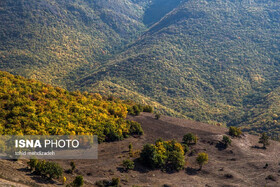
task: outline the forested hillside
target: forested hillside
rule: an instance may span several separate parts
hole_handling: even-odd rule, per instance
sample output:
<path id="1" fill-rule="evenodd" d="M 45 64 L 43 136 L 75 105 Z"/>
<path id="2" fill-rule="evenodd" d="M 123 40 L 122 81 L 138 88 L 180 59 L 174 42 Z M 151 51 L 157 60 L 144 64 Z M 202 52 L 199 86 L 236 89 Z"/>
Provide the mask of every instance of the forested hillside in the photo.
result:
<path id="1" fill-rule="evenodd" d="M 120 140 L 131 135 L 139 135 L 143 134 L 140 124 L 125 119 L 131 104 L 125 103 L 119 100 L 115 100 L 111 98 L 103 98 L 98 94 L 79 93 L 79 91 L 69 92 L 58 87 L 54 87 L 34 80 L 28 79 L 18 76 L 14 76 L 5 72 L 0 72 L 0 134 L 19 135 L 25 134 L 30 135 L 79 135 L 98 135 L 99 141 L 111 141 Z"/>
<path id="2" fill-rule="evenodd" d="M 280 46 L 280 2 L 273 0 L 226 0 L 222 1 L 216 0 L 144 0 L 90 1 L 86 0 L 70 1 L 43 0 L 39 1 L 10 1 L 6 0 L 0 3 L 0 20 L 5 26 L 0 29 L 0 69 L 38 79 L 56 85 L 60 85 L 70 90 L 79 89 L 83 91 L 96 92 L 103 94 L 113 94 L 125 99 L 132 98 L 136 101 L 153 105 L 159 112 L 170 115 L 188 118 L 204 122 L 246 126 L 246 130 L 253 132 L 268 130 L 270 135 L 278 126 L 279 105 L 273 104 L 278 102 Z"/>
<path id="3" fill-rule="evenodd" d="M 26 1 L 18 0 L 4 0 L 0 2 L 0 20 L 1 24 L 0 35 L 0 69 L 38 79 L 56 85 L 64 86 L 82 72 L 84 68 L 101 66 L 106 59 L 123 48 L 123 46 L 136 37 L 139 32 L 144 29 L 144 24 L 140 22 L 140 17 L 143 11 L 140 6 L 122 0 L 106 2 L 102 0 L 93 1 L 85 0 L 72 1 L 64 0 L 30 0 Z M 74 75 L 70 73 L 74 71 L 79 72 Z"/>

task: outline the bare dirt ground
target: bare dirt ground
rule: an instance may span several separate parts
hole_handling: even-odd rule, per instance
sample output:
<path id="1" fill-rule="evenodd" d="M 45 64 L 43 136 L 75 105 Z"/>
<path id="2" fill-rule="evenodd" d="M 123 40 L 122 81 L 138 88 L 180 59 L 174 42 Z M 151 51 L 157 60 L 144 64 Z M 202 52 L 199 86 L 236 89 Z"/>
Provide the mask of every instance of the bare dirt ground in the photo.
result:
<path id="1" fill-rule="evenodd" d="M 145 134 L 137 138 L 132 137 L 119 142 L 103 143 L 99 146 L 99 158 L 96 160 L 75 160 L 77 168 L 74 175 L 69 174 L 65 174 L 68 183 L 73 180 L 76 175 L 83 175 L 85 180 L 85 186 L 94 186 L 95 181 L 120 177 L 122 186 L 131 186 L 135 185 L 142 186 L 162 186 L 165 184 L 173 187 L 237 187 L 280 186 L 280 156 L 280 143 L 271 141 L 267 149 L 262 149 L 258 141 L 259 137 L 246 134 L 239 138 L 234 138 L 230 147 L 226 149 L 220 149 L 217 145 L 228 130 L 224 128 L 192 121 L 163 116 L 158 120 L 155 119 L 153 114 L 143 113 L 139 116 L 134 117 L 130 116 L 128 118 L 141 123 Z M 129 158 L 128 151 L 129 142 L 133 144 L 134 150 L 141 150 L 144 144 L 149 143 L 154 143 L 155 139 L 162 138 L 165 140 L 175 139 L 181 141 L 184 134 L 189 132 L 196 133 L 199 138 L 198 144 L 191 148 L 195 154 L 191 155 L 187 154 L 185 169 L 179 172 L 171 173 L 165 173 L 159 170 L 150 170 L 142 166 L 136 162 L 136 166 L 134 170 L 127 173 L 122 171 L 121 164 L 124 159 Z M 30 174 L 26 169 L 26 161 L 19 161 L 15 162 L 2 160 L 0 163 L 0 176 L 6 180 L 11 180 L 17 184 L 24 184 L 28 186 L 62 186 L 60 181 L 49 182 Z M 209 156 L 209 163 L 205 165 L 201 171 L 197 171 L 198 166 L 195 162 L 196 155 L 200 152 L 207 152 Z M 62 165 L 65 170 L 70 168 L 69 161 L 56 161 Z M 271 175 L 270 179 L 266 178 Z"/>

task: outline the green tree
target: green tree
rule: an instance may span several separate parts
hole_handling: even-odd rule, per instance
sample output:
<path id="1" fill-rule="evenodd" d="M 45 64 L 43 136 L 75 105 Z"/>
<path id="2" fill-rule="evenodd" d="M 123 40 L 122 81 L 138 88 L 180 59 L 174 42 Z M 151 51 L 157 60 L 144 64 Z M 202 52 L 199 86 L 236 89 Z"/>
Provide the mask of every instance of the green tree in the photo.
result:
<path id="1" fill-rule="evenodd" d="M 184 135 L 183 139 L 182 139 L 184 144 L 190 145 L 191 144 L 196 144 L 198 139 L 197 136 L 192 133 L 187 133 L 189 134 Z"/>
<path id="2" fill-rule="evenodd" d="M 228 136 L 224 135 L 222 141 L 222 142 L 226 148 L 230 145 L 231 145 L 231 140 Z"/>
<path id="3" fill-rule="evenodd" d="M 262 133 L 259 139 L 259 143 L 263 144 L 263 148 L 266 148 L 267 145 L 269 145 L 269 138 L 265 132 L 263 133 Z"/>
<path id="4" fill-rule="evenodd" d="M 196 161 L 200 167 L 199 170 L 201 170 L 203 165 L 206 165 L 204 164 L 208 163 L 208 154 L 203 152 L 204 153 L 199 153 L 196 159 Z"/>

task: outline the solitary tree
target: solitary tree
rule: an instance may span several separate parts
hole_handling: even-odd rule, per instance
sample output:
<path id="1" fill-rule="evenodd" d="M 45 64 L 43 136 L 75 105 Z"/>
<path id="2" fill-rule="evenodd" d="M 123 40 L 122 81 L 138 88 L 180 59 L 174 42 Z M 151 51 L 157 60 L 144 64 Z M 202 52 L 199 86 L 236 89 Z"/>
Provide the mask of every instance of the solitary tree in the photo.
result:
<path id="1" fill-rule="evenodd" d="M 189 134 L 184 135 L 183 140 L 184 144 L 190 145 L 191 143 L 196 144 L 197 142 L 197 138 L 198 140 L 197 136 L 192 133 L 187 133 Z"/>
<path id="2" fill-rule="evenodd" d="M 269 138 L 265 132 L 263 133 L 262 133 L 261 137 L 259 139 L 259 143 L 262 143 L 263 145 L 264 150 L 268 144 L 269 146 Z"/>
<path id="3" fill-rule="evenodd" d="M 222 142 L 227 149 L 228 145 L 231 145 L 231 140 L 228 136 L 224 135 L 222 141 Z"/>
<path id="4" fill-rule="evenodd" d="M 201 170 L 203 165 L 207 163 L 208 163 L 208 154 L 203 152 L 204 153 L 199 153 L 196 159 L 196 161 L 200 167 L 199 170 Z"/>

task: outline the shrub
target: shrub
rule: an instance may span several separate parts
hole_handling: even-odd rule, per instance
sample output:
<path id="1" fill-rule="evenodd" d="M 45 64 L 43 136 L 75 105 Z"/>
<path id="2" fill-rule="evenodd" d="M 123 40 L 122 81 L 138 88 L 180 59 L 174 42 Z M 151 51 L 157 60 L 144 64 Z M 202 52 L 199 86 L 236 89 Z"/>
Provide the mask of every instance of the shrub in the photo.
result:
<path id="1" fill-rule="evenodd" d="M 266 148 L 267 145 L 269 145 L 269 138 L 265 132 L 263 133 L 262 133 L 259 139 L 259 143 L 263 144 L 263 148 Z"/>
<path id="2" fill-rule="evenodd" d="M 32 160 L 31 158 L 29 162 L 27 162 L 27 163 L 30 168 L 31 171 L 35 170 L 35 168 L 38 162 L 38 159 L 34 158 L 32 158 Z"/>
<path id="3" fill-rule="evenodd" d="M 84 182 L 83 176 L 76 176 L 76 177 L 72 183 L 73 186 L 75 187 L 79 187 L 83 186 Z"/>
<path id="4" fill-rule="evenodd" d="M 76 166 L 74 162 L 72 160 L 70 163 L 71 169 L 71 173 L 73 173 L 76 168 Z"/>
<path id="5" fill-rule="evenodd" d="M 63 186 L 65 184 L 67 179 L 66 178 L 64 175 L 63 180 Z"/>
<path id="6" fill-rule="evenodd" d="M 153 111 L 153 107 L 149 105 L 145 105 L 143 108 L 143 112 L 145 112 L 152 113 Z"/>
<path id="7" fill-rule="evenodd" d="M 184 135 L 183 139 L 182 139 L 184 144 L 190 145 L 191 144 L 196 144 L 198 139 L 197 136 L 192 133 L 187 133 L 189 134 Z"/>
<path id="8" fill-rule="evenodd" d="M 143 112 L 143 106 L 138 104 L 136 105 L 132 105 L 134 106 L 130 107 L 127 109 L 128 113 L 128 114 L 136 116 L 140 115 L 141 112 Z"/>
<path id="9" fill-rule="evenodd" d="M 132 160 L 126 159 L 127 160 L 123 160 L 122 165 L 125 171 L 132 170 L 134 169 L 134 162 Z"/>
<path id="10" fill-rule="evenodd" d="M 112 178 L 112 186 L 117 187 L 118 187 L 120 183 L 120 179 L 118 178 Z"/>
<path id="11" fill-rule="evenodd" d="M 128 147 L 129 147 L 129 153 L 130 157 L 133 157 L 134 153 L 133 155 L 133 147 L 131 143 L 130 143 Z"/>
<path id="12" fill-rule="evenodd" d="M 231 140 L 228 136 L 224 135 L 222 141 L 222 142 L 227 149 L 228 145 L 231 145 Z"/>
<path id="13" fill-rule="evenodd" d="M 272 175 L 268 175 L 266 178 L 266 180 L 269 180 L 276 181 L 276 177 Z"/>
<path id="14" fill-rule="evenodd" d="M 208 154 L 203 152 L 204 153 L 199 153 L 196 159 L 196 161 L 200 167 L 199 170 L 201 170 L 203 165 L 207 163 L 208 163 Z"/>
<path id="15" fill-rule="evenodd" d="M 242 133 L 241 129 L 236 127 L 231 126 L 229 129 L 229 135 L 235 137 L 240 137 Z"/>
<path id="16" fill-rule="evenodd" d="M 189 153 L 189 146 L 186 144 L 182 144 L 182 145 L 184 149 L 185 155 L 188 151 Z"/>
<path id="17" fill-rule="evenodd" d="M 101 187 L 119 187 L 120 185 L 120 179 L 118 178 L 114 178 L 111 180 L 104 180 L 98 181 L 94 184 L 96 184 L 96 186 Z"/>
<path id="18" fill-rule="evenodd" d="M 134 121 L 130 121 L 126 122 L 130 125 L 129 132 L 129 134 L 134 135 L 143 135 L 144 133 L 144 132 L 140 124 Z"/>
<path id="19" fill-rule="evenodd" d="M 161 115 L 162 114 L 157 114 L 159 113 L 155 114 L 155 117 L 158 121 L 160 119 Z"/>

